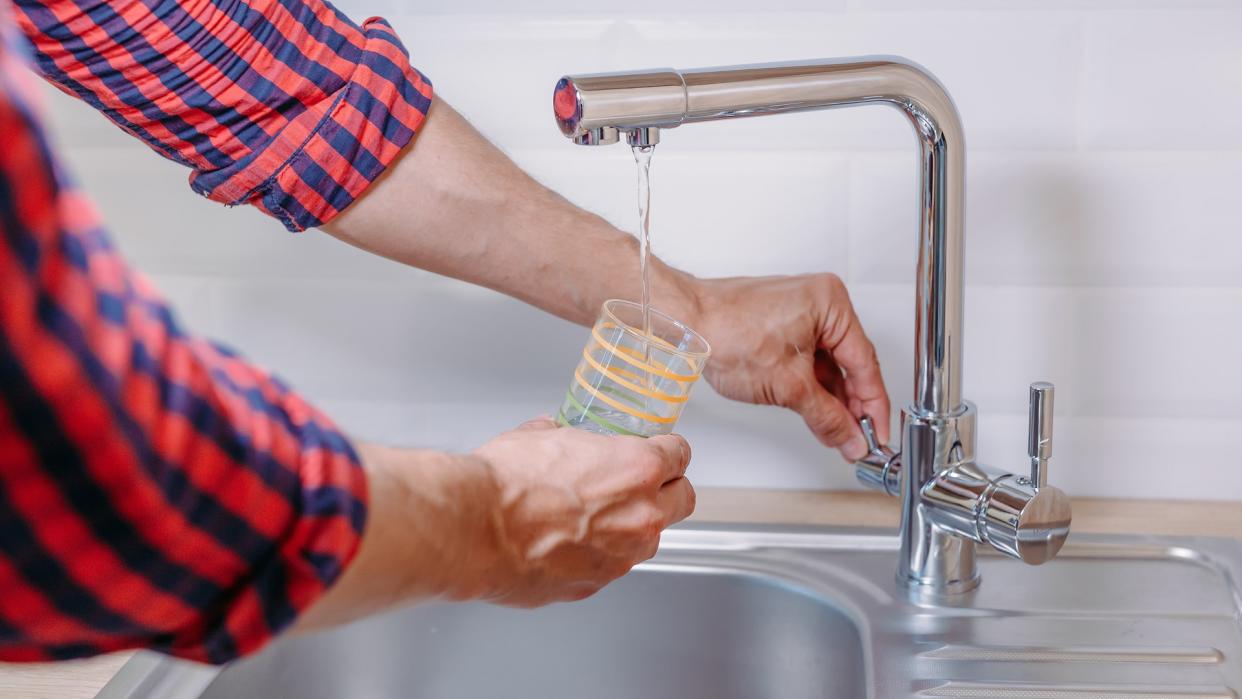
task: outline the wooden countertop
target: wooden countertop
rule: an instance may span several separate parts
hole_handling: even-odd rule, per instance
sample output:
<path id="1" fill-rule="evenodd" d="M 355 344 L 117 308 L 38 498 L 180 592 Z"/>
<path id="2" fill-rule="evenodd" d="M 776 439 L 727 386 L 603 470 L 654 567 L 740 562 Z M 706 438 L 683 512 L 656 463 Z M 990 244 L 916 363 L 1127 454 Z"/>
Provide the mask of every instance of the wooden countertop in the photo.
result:
<path id="1" fill-rule="evenodd" d="M 809 524 L 890 528 L 897 526 L 899 511 L 897 499 L 876 493 L 762 490 L 705 488 L 700 490 L 697 510 L 691 521 L 717 522 Z M 1074 530 L 1078 532 L 1242 537 L 1242 502 L 1144 501 L 1089 498 L 1074 498 Z M 120 653 L 93 659 L 54 664 L 0 665 L 0 699 L 91 699 L 129 657 L 129 653 Z"/>
<path id="2" fill-rule="evenodd" d="M 700 490 L 696 511 L 691 521 L 710 522 L 809 524 L 893 528 L 897 526 L 900 514 L 899 500 L 884 494 L 869 492 L 763 490 L 717 488 Z M 1219 536 L 1242 538 L 1242 502 L 1208 501 L 1132 500 L 1075 497 L 1073 501 L 1073 530 L 1078 532 L 1132 534 Z"/>
<path id="3" fill-rule="evenodd" d="M 56 663 L 14 664 L 0 664 L 0 699 L 92 699 L 130 657 L 131 653 L 124 652 L 83 660 L 68 661 Z"/>

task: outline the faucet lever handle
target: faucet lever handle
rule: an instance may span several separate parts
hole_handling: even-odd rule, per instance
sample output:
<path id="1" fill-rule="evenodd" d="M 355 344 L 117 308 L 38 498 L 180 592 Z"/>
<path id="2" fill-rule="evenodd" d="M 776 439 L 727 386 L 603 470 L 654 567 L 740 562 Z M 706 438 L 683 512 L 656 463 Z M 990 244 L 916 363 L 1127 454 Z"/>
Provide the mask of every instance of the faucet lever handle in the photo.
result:
<path id="1" fill-rule="evenodd" d="M 1048 476 L 1048 462 L 1051 456 L 1052 448 L 1054 392 L 1054 384 L 1046 382 L 1035 382 L 1030 385 L 1028 438 L 1028 453 L 1031 471 L 1030 480 L 1032 486 L 1037 489 L 1046 487 Z"/>
<path id="2" fill-rule="evenodd" d="M 866 444 L 869 453 L 879 451 L 882 445 L 879 443 L 872 418 L 867 415 L 865 415 L 858 420 L 862 431 Z"/>
<path id="3" fill-rule="evenodd" d="M 855 463 L 856 476 L 862 484 L 895 496 L 900 495 L 901 466 L 900 455 L 879 441 L 872 417 L 863 415 L 858 421 L 866 443 L 867 453 Z"/>

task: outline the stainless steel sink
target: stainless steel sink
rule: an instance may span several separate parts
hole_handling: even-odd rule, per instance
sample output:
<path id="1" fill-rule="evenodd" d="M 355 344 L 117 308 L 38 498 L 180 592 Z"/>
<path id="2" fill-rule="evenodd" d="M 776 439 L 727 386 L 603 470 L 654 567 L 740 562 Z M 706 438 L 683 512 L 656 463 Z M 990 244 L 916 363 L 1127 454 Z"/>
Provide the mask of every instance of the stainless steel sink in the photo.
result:
<path id="1" fill-rule="evenodd" d="M 985 584 L 972 594 L 940 600 L 914 599 L 893 580 L 898 540 L 889 535 L 811 528 L 734 526 L 672 530 L 658 557 L 590 600 L 530 612 L 478 604 L 431 605 L 394 612 L 324 634 L 280 641 L 258 655 L 221 671 L 148 654 L 137 655 L 100 695 L 109 699 L 202 697 L 206 699 L 358 697 L 363 698 L 585 697 L 704 698 L 757 697 L 1010 697 L 1028 699 L 1233 698 L 1242 681 L 1242 542 L 1224 539 L 1075 536 L 1058 559 L 1034 569 L 1000 556 L 981 556 Z"/>

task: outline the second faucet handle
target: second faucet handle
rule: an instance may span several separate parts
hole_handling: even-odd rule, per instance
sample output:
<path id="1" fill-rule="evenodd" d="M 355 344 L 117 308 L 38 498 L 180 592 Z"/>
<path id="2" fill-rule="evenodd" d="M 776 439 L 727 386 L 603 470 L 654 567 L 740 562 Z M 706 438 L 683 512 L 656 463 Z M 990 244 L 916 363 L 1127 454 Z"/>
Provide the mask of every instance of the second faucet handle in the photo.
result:
<path id="1" fill-rule="evenodd" d="M 867 453 L 855 463 L 857 477 L 862 484 L 895 496 L 900 496 L 900 483 L 901 465 L 899 455 L 886 445 L 879 442 L 871 416 L 864 416 L 858 421 L 866 443 Z"/>
<path id="2" fill-rule="evenodd" d="M 1048 478 L 1048 462 L 1051 456 L 1053 428 L 1054 384 L 1047 382 L 1035 382 L 1030 385 L 1028 438 L 1028 455 L 1030 459 L 1030 484 L 1037 489 L 1046 487 Z"/>
<path id="3" fill-rule="evenodd" d="M 879 441 L 872 418 L 867 415 L 865 415 L 859 419 L 859 424 L 865 440 L 867 448 L 869 453 L 880 451 L 882 446 Z"/>

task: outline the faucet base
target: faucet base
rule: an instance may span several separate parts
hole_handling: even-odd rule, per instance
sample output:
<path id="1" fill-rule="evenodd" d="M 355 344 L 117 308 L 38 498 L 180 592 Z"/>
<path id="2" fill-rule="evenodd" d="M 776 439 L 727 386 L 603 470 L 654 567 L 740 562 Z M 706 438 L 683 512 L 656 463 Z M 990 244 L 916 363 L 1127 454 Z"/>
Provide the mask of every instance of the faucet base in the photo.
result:
<path id="1" fill-rule="evenodd" d="M 982 579 L 977 573 L 973 578 L 966 580 L 940 581 L 919 581 L 904 577 L 899 573 L 897 577 L 898 587 L 905 590 L 909 601 L 916 604 L 933 604 L 941 606 L 952 606 L 963 603 L 960 600 L 966 599 L 980 587 Z"/>
<path id="2" fill-rule="evenodd" d="M 982 579 L 975 564 L 975 542 L 948 533 L 940 532 L 933 536 L 942 539 L 933 546 L 939 549 L 937 558 L 946 564 L 952 562 L 951 567 L 956 567 L 957 574 L 947 573 L 937 573 L 951 576 L 943 579 L 931 576 L 922 577 L 914 575 L 905 567 L 896 574 L 897 584 L 911 592 L 911 600 L 938 600 L 945 597 L 959 596 L 973 591 L 979 587 Z"/>
<path id="3" fill-rule="evenodd" d="M 903 506 L 901 560 L 897 579 L 908 588 L 927 588 L 939 594 L 959 594 L 974 589 L 979 583 L 975 562 L 976 544 L 987 543 L 1000 552 L 1034 566 L 1055 558 L 1068 536 L 1072 515 L 1068 496 L 1052 486 L 1036 488 L 1028 479 L 988 469 L 975 462 L 975 406 L 966 401 L 958 413 L 950 416 L 919 415 L 910 407 L 903 414 L 904 427 L 901 463 Z"/>
<path id="4" fill-rule="evenodd" d="M 979 585 L 979 577 L 975 563 L 975 540 L 962 535 L 965 528 L 944 520 L 944 514 L 928 505 L 924 493 L 925 486 L 960 464 L 973 462 L 975 446 L 975 407 L 967 401 L 957 414 L 948 416 L 922 415 L 911 405 L 903 413 L 902 483 L 903 505 L 901 554 L 897 580 L 906 587 L 923 588 L 936 594 L 958 594 L 970 591 Z M 973 512 L 967 507 L 958 515 L 973 523 Z"/>

